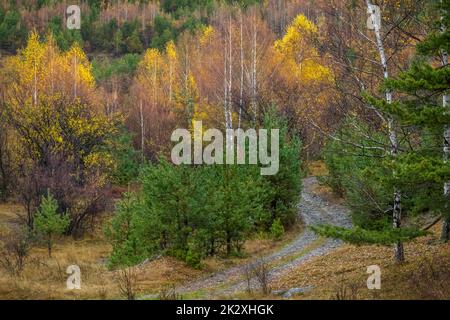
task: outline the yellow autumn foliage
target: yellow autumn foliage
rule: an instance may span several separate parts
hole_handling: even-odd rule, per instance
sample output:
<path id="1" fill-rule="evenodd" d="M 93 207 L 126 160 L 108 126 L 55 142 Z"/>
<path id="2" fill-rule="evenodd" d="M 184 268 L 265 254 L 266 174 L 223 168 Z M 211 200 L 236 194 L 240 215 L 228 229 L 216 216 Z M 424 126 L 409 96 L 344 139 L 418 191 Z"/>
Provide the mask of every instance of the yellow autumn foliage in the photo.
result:
<path id="1" fill-rule="evenodd" d="M 92 67 L 86 55 L 79 45 L 75 43 L 67 52 L 61 52 L 52 36 L 48 34 L 45 41 L 41 41 L 37 33 L 33 32 L 29 37 L 26 47 L 15 55 L 7 58 L 0 71 L 1 86 L 4 90 L 4 112 L 18 145 L 17 149 L 18 157 L 25 159 L 29 157 L 31 161 L 45 161 L 50 157 L 66 157 L 68 161 L 78 161 L 84 164 L 86 170 L 102 168 L 101 172 L 107 172 L 112 166 L 110 156 L 102 148 L 109 144 L 108 140 L 117 133 L 118 123 L 122 120 L 114 116 L 108 117 L 101 112 L 90 102 L 91 97 L 99 94 L 95 91 L 95 82 L 92 71 Z"/>
<path id="2" fill-rule="evenodd" d="M 287 29 L 286 33 L 282 39 L 276 41 L 274 45 L 275 50 L 282 62 L 283 67 L 291 71 L 287 74 L 293 75 L 300 82 L 305 83 L 313 81 L 318 82 L 328 82 L 332 81 L 333 77 L 329 68 L 323 65 L 322 59 L 314 45 L 314 41 L 318 36 L 318 30 L 314 23 L 310 21 L 303 15 L 298 15 Z"/>
<path id="3" fill-rule="evenodd" d="M 166 46 L 166 54 L 169 59 L 169 60 L 173 60 L 177 58 L 176 48 L 175 44 L 173 40 L 172 40 L 168 42 Z"/>
<path id="4" fill-rule="evenodd" d="M 214 34 L 214 29 L 212 26 L 208 25 L 209 26 L 205 26 L 201 31 L 200 38 L 199 36 L 199 41 L 200 45 L 204 45 L 205 44 L 212 39 L 212 38 Z"/>
<path id="5" fill-rule="evenodd" d="M 6 58 L 1 72 L 1 76 L 5 89 L 5 94 L 8 104 L 19 106 L 25 104 L 36 104 L 40 100 L 60 95 L 66 97 L 79 98 L 85 101 L 91 101 L 95 100 L 94 96 L 95 82 L 91 64 L 83 51 L 76 42 L 67 52 L 61 52 L 58 47 L 52 35 L 48 34 L 45 41 L 41 41 L 37 33 L 33 31 L 29 37 L 26 47 L 13 56 Z"/>

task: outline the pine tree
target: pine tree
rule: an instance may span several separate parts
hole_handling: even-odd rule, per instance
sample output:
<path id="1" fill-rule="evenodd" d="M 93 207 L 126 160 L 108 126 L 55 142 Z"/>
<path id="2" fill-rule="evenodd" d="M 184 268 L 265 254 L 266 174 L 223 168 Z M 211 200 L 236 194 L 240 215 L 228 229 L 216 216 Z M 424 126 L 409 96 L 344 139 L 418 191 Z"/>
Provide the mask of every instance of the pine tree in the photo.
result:
<path id="1" fill-rule="evenodd" d="M 68 214 L 58 214 L 58 203 L 52 195 L 48 189 L 47 197 L 42 197 L 42 201 L 40 206 L 36 214 L 34 222 L 36 231 L 45 237 L 47 245 L 49 258 L 51 256 L 54 236 L 60 235 L 66 230 L 70 223 L 70 219 Z"/>
<path id="2" fill-rule="evenodd" d="M 406 155 L 400 165 L 404 174 L 403 178 L 411 182 L 422 183 L 444 186 L 443 196 L 433 197 L 427 197 L 427 207 L 436 214 L 441 214 L 443 218 L 443 225 L 441 237 L 442 241 L 448 241 L 450 236 L 450 212 L 449 208 L 450 196 L 450 165 L 448 161 L 450 149 L 450 113 L 449 109 L 450 71 L 448 63 L 448 53 L 450 49 L 449 15 L 450 3 L 445 1 L 441 1 L 430 9 L 430 14 L 434 20 L 434 31 L 429 34 L 427 38 L 417 46 L 417 59 L 408 71 L 402 74 L 396 79 L 386 82 L 386 88 L 394 90 L 408 97 L 403 101 L 397 104 L 393 111 L 404 125 L 413 127 L 421 133 L 423 141 L 420 147 L 416 152 Z M 444 132 L 443 158 L 438 146 Z M 430 143 L 430 138 L 425 136 L 432 136 L 431 146 L 425 144 Z"/>
<path id="3" fill-rule="evenodd" d="M 450 220 L 448 185 L 450 178 L 450 166 L 448 162 L 448 125 L 450 121 L 450 114 L 448 110 L 448 92 L 450 88 L 450 69 L 448 65 L 449 35 L 447 28 L 450 22 L 447 10 L 450 4 L 442 2 L 437 7 L 436 12 L 431 8 L 430 16 L 435 18 L 436 30 L 417 46 L 417 56 L 409 69 L 395 78 L 386 79 L 384 86 L 385 90 L 394 92 L 401 98 L 391 104 L 370 98 L 371 102 L 376 106 L 392 115 L 409 135 L 418 137 L 410 140 L 410 147 L 407 152 L 402 152 L 392 166 L 397 174 L 391 181 L 407 189 L 414 189 L 416 194 L 423 193 L 423 197 L 417 197 L 410 210 L 420 213 L 429 211 L 438 215 L 442 215 L 444 221 L 443 225 L 442 240 L 448 240 L 448 224 Z M 444 130 L 444 160 L 442 160 L 442 154 L 440 142 Z M 444 186 L 444 196 L 442 196 L 442 186 Z"/>
<path id="4" fill-rule="evenodd" d="M 443 130 L 450 122 L 450 114 L 443 111 L 442 100 L 446 106 L 445 97 L 450 87 L 450 71 L 446 55 L 449 49 L 449 36 L 446 30 L 449 22 L 446 8 L 448 4 L 440 4 L 441 13 L 428 12 L 428 18 L 435 19 L 436 30 L 417 46 L 417 55 L 409 69 L 396 77 L 386 76 L 381 90 L 386 93 L 386 99 L 379 99 L 369 96 L 365 96 L 368 103 L 389 116 L 389 121 L 396 124 L 395 127 L 401 128 L 401 135 L 396 140 L 396 149 L 391 155 L 364 168 L 363 175 L 370 178 L 366 182 L 383 188 L 379 198 L 383 199 L 382 193 L 388 190 L 401 190 L 404 195 L 400 212 L 405 215 L 432 213 L 443 216 L 448 222 L 448 196 L 442 196 L 442 188 L 450 178 L 450 166 L 442 158 L 441 143 Z M 394 203 L 393 214 L 394 229 L 388 228 L 386 223 L 379 219 L 372 227 L 367 221 L 362 225 L 357 225 L 352 229 L 338 228 L 330 226 L 319 226 L 313 229 L 322 235 L 342 239 L 350 243 L 361 244 L 365 243 L 386 245 L 408 241 L 425 233 L 413 227 L 398 229 L 399 223 Z M 391 99 L 395 93 L 396 100 Z M 356 176 L 352 174 L 353 183 Z M 444 221 L 444 232 L 447 224 Z"/>

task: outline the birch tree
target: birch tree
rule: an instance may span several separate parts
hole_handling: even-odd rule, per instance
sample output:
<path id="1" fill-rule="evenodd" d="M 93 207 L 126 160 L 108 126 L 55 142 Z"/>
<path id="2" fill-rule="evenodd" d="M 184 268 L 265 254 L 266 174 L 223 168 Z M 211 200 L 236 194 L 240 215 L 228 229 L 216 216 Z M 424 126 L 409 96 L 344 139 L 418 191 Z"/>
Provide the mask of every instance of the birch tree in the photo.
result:
<path id="1" fill-rule="evenodd" d="M 253 119 L 256 123 L 258 114 L 257 97 L 257 25 L 256 12 L 254 12 L 252 22 L 252 39 L 251 54 L 252 58 L 251 79 L 251 106 L 253 113 Z"/>
<path id="2" fill-rule="evenodd" d="M 243 105 L 244 83 L 244 57 L 243 36 L 243 19 L 242 8 L 240 11 L 240 88 L 239 105 L 238 126 L 239 130 L 241 127 L 241 122 Z"/>
<path id="3" fill-rule="evenodd" d="M 444 129 L 444 139 L 443 154 L 444 164 L 447 164 L 449 160 L 450 148 L 450 126 L 445 124 Z M 441 240 L 447 242 L 450 237 L 450 216 L 444 217 L 441 235 Z M 450 104 L 449 102 L 450 98 L 447 90 L 444 94 L 442 100 L 444 114 L 450 114 Z M 444 201 L 450 202 L 450 181 L 444 182 Z M 448 53 L 446 50 L 442 50 L 442 67 L 447 69 L 448 65 Z M 446 16 L 446 12 L 444 11 L 441 18 L 441 31 L 443 35 L 447 32 L 444 20 Z M 448 208 L 448 202 L 445 207 Z M 441 1 L 442 6 L 442 0 Z"/>
<path id="4" fill-rule="evenodd" d="M 381 63 L 383 70 L 383 75 L 385 80 L 389 80 L 389 75 L 387 61 L 383 42 L 381 34 L 381 27 L 379 24 L 380 20 L 376 16 L 376 9 L 370 0 L 366 0 L 367 9 L 371 16 L 375 34 L 377 47 L 379 54 Z M 393 226 L 395 230 L 401 228 L 401 191 L 395 187 L 394 189 L 393 218 Z M 397 133 L 395 127 L 395 122 L 392 117 L 388 117 L 388 124 L 389 138 L 391 145 L 391 156 L 395 159 L 398 155 L 398 144 Z M 395 257 L 396 261 L 400 263 L 404 261 L 404 251 L 402 242 L 398 241 L 394 247 Z M 385 95 L 386 101 L 388 104 L 392 104 L 392 93 L 390 90 L 386 90 Z"/>

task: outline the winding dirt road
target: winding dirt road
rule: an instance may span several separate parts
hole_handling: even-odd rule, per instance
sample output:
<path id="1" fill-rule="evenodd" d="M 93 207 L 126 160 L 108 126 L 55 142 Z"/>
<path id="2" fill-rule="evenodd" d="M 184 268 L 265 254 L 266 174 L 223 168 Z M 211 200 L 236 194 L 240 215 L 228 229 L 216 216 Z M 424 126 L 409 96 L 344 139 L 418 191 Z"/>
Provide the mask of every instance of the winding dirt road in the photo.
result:
<path id="1" fill-rule="evenodd" d="M 280 276 L 311 258 L 322 255 L 339 246 L 341 242 L 337 240 L 319 238 L 308 227 L 318 224 L 330 224 L 347 227 L 351 226 L 348 210 L 341 205 L 329 203 L 314 192 L 315 187 L 318 183 L 316 177 L 308 177 L 303 180 L 303 189 L 299 206 L 299 216 L 306 226 L 302 233 L 293 241 L 281 249 L 258 260 L 259 262 L 264 261 L 270 268 L 269 275 L 270 279 L 274 279 Z M 248 283 L 245 275 L 250 266 L 257 261 L 246 264 L 232 267 L 228 269 L 209 275 L 205 278 L 197 279 L 181 286 L 176 289 L 177 292 L 185 296 L 209 299 L 229 297 L 248 289 Z M 251 279 L 250 284 L 252 287 L 256 286 L 256 279 Z M 151 298 L 155 295 L 149 295 L 142 298 Z"/>

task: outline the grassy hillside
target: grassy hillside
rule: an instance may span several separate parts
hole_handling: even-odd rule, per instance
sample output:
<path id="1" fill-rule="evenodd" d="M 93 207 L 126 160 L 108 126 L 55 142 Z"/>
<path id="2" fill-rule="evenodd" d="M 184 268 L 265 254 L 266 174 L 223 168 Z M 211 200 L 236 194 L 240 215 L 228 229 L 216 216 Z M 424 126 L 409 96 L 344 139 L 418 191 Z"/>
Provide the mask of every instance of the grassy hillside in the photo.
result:
<path id="1" fill-rule="evenodd" d="M 107 261 L 112 249 L 110 243 L 103 237 L 103 232 L 100 227 L 88 234 L 81 240 L 76 240 L 69 238 L 60 238 L 55 243 L 52 259 L 48 257 L 46 246 L 33 247 L 29 255 L 26 259 L 24 270 L 20 276 L 12 276 L 0 267 L 0 299 L 122 299 L 126 297 L 119 291 L 120 277 L 120 271 L 110 271 L 107 266 Z M 255 257 L 265 255 L 278 249 L 291 241 L 294 236 L 301 232 L 302 227 L 298 224 L 285 234 L 282 240 L 274 242 L 265 235 L 257 236 L 245 242 L 244 249 L 245 255 L 237 257 L 214 257 L 204 260 L 201 269 L 197 269 L 190 267 L 185 263 L 170 257 L 160 257 L 152 261 L 145 262 L 136 267 L 135 291 L 137 295 L 152 293 L 156 295 L 170 289 L 174 286 L 237 265 L 245 263 Z M 3 236 L 9 233 L 17 223 L 17 216 L 24 213 L 21 205 L 3 204 L 0 207 L 0 230 Z M 81 290 L 67 290 L 66 285 L 67 277 L 66 268 L 74 263 L 81 268 Z M 108 215 L 104 214 L 102 219 L 109 219 Z M 101 227 L 101 222 L 96 224 Z"/>

